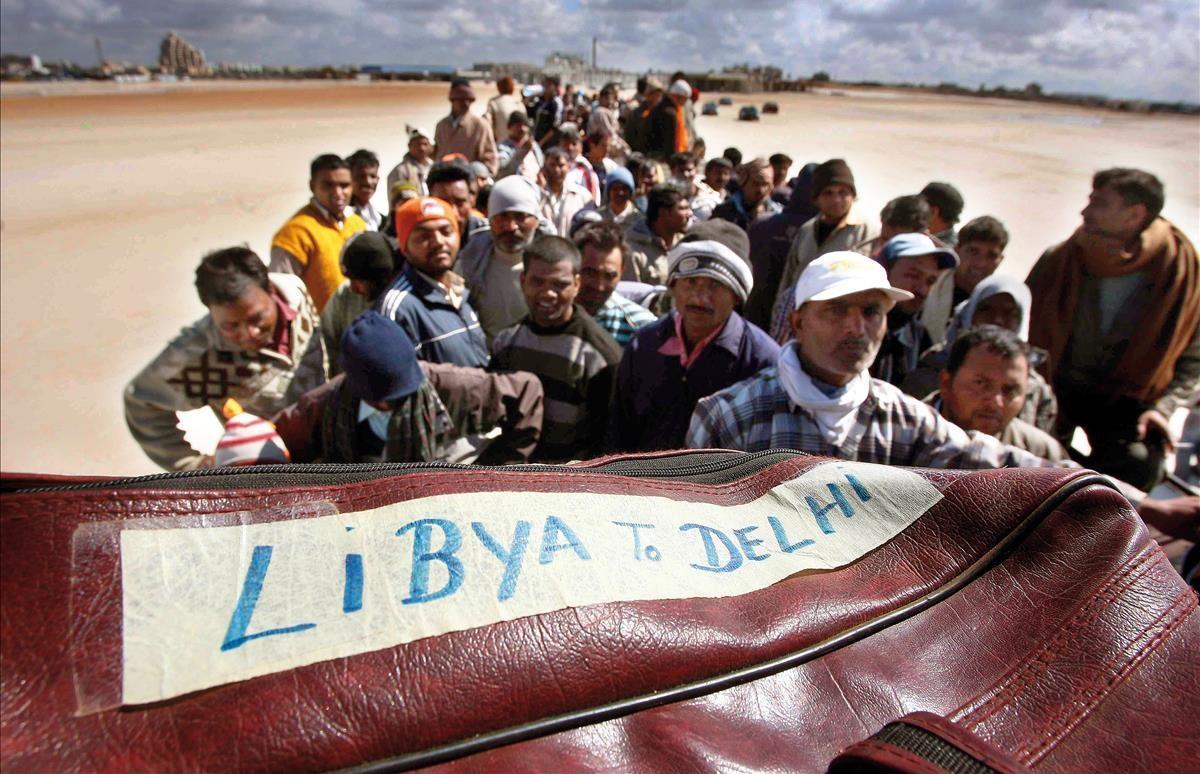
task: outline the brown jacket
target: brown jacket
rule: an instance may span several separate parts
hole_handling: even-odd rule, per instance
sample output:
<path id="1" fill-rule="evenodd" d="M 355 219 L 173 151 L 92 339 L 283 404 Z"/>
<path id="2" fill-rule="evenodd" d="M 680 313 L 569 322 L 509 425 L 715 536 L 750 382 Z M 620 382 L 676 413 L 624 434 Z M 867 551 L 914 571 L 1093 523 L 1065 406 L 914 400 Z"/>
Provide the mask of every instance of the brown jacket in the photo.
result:
<path id="1" fill-rule="evenodd" d="M 456 125 L 452 116 L 446 116 L 436 126 L 434 136 L 434 159 L 441 159 L 447 155 L 457 153 L 462 154 L 469 161 L 482 161 L 494 176 L 497 171 L 497 150 L 492 127 L 482 118 L 467 111 Z"/>
<path id="2" fill-rule="evenodd" d="M 543 413 L 543 389 L 537 377 L 525 372 L 495 373 L 452 365 L 419 361 L 425 378 L 432 384 L 458 437 L 485 435 L 497 427 L 501 430 L 499 437 L 492 439 L 477 459 L 477 464 L 492 465 L 527 462 L 540 437 Z M 322 460 L 321 426 L 327 400 L 344 377 L 340 376 L 301 397 L 299 401 L 278 413 L 272 420 L 290 452 L 292 462 L 355 462 L 359 460 Z M 400 462 L 408 460 L 386 460 Z"/>

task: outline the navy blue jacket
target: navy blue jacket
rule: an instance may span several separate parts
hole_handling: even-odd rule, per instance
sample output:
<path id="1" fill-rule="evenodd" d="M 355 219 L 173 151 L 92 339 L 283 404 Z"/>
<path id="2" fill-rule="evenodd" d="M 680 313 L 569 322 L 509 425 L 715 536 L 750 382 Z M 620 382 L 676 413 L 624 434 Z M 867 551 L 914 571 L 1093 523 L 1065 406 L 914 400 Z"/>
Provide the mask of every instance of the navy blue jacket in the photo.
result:
<path id="1" fill-rule="evenodd" d="M 412 339 L 418 358 L 432 363 L 447 363 L 464 367 L 486 368 L 489 361 L 489 352 L 485 336 L 475 312 L 468 300 L 469 292 L 464 287 L 462 301 L 458 308 L 453 305 L 442 288 L 428 279 L 408 263 L 376 301 L 375 309 L 399 324 Z"/>
<path id="2" fill-rule="evenodd" d="M 781 349 L 764 331 L 733 312 L 723 329 L 685 372 L 678 356 L 661 354 L 658 350 L 675 335 L 674 314 L 669 314 L 640 329 L 625 349 L 618 369 L 614 399 L 610 412 L 608 443 L 614 451 L 644 451 L 682 448 L 692 414 L 698 400 L 752 376 L 762 369 L 776 364 Z"/>

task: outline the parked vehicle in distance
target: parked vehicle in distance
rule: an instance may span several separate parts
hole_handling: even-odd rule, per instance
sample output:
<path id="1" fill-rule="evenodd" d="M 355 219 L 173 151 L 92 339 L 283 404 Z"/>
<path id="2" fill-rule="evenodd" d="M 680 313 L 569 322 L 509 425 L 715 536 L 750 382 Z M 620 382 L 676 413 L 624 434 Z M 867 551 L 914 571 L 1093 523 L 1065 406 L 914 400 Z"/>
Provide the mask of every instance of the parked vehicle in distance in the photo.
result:
<path id="1" fill-rule="evenodd" d="M 703 104 L 702 115 L 710 116 L 714 116 L 718 115 L 718 104 L 714 101 L 709 101 Z"/>
<path id="2" fill-rule="evenodd" d="M 729 106 L 733 104 L 733 99 L 729 96 L 721 96 L 719 100 L 719 104 L 725 106 Z"/>
<path id="3" fill-rule="evenodd" d="M 767 101 L 769 102 L 764 103 L 762 110 L 762 114 L 779 114 L 779 107 L 777 103 L 772 101 Z"/>
<path id="4" fill-rule="evenodd" d="M 757 107 L 747 105 L 741 108 L 738 114 L 738 121 L 758 121 L 760 117 Z"/>

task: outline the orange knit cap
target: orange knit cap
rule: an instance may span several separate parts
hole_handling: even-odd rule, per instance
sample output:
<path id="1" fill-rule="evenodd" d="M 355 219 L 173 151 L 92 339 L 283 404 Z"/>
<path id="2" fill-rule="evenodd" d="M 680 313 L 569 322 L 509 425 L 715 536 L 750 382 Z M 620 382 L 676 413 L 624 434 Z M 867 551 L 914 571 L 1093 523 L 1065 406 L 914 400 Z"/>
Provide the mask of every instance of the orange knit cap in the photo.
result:
<path id="1" fill-rule="evenodd" d="M 430 197 L 421 197 L 408 200 L 396 207 L 394 215 L 396 237 L 401 251 L 406 249 L 408 239 L 416 225 L 429 220 L 448 219 L 457 232 L 458 226 L 456 211 L 450 204 L 440 198 Z"/>

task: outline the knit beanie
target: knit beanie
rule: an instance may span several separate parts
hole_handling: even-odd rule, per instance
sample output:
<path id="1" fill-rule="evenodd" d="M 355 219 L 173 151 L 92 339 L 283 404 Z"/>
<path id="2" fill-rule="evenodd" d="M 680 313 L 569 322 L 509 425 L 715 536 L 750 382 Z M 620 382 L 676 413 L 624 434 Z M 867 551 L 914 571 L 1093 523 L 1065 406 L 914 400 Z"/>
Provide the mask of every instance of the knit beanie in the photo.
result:
<path id="1" fill-rule="evenodd" d="M 290 461 L 290 453 L 272 423 L 255 415 L 245 412 L 235 399 L 228 399 L 223 406 L 223 412 L 227 418 L 224 432 L 215 450 L 215 464 L 219 466 L 241 466 L 261 464 L 282 464 Z"/>
<path id="2" fill-rule="evenodd" d="M 856 197 L 857 195 L 853 173 L 847 163 L 842 159 L 831 159 L 819 165 L 813 173 L 813 199 L 815 200 L 825 188 L 835 184 L 842 184 L 849 187 Z"/>
<path id="3" fill-rule="evenodd" d="M 402 251 L 406 249 L 408 239 L 416 225 L 429 220 L 448 219 L 456 232 L 458 225 L 456 212 L 450 204 L 441 199 L 433 197 L 422 197 L 408 200 L 396 207 L 394 214 L 396 238 L 399 246 Z"/>
<path id="4" fill-rule="evenodd" d="M 345 376 L 345 387 L 349 395 L 360 400 L 377 401 L 394 401 L 410 395 L 418 389 L 424 377 L 417 360 L 414 346 L 405 331 L 394 321 L 370 309 L 362 314 L 353 321 L 342 337 L 339 364 Z"/>
<path id="5" fill-rule="evenodd" d="M 730 221 L 718 218 L 705 221 L 697 221 L 687 232 L 680 242 L 713 241 L 718 242 L 724 245 L 749 265 L 750 259 L 750 242 L 746 231 Z"/>
<path id="6" fill-rule="evenodd" d="M 666 255 L 669 263 L 668 285 L 680 278 L 703 276 L 713 279 L 730 288 L 741 303 L 746 301 L 753 286 L 753 278 L 749 265 L 722 243 L 714 241 L 696 241 L 692 242 L 681 242 Z"/>
<path id="7" fill-rule="evenodd" d="M 395 258 L 391 247 L 383 233 L 372 231 L 364 231 L 354 235 L 344 244 L 340 260 L 342 272 L 347 278 L 359 280 L 384 281 L 395 275 Z"/>
<path id="8" fill-rule="evenodd" d="M 509 175 L 496 182 L 491 191 L 488 203 L 488 216 L 492 217 L 507 212 L 519 212 L 538 216 L 540 208 L 540 192 L 534 183 L 520 175 Z"/>
<path id="9" fill-rule="evenodd" d="M 609 189 L 615 184 L 621 184 L 627 187 L 632 194 L 636 189 L 632 175 L 626 167 L 618 166 L 611 171 L 607 172 L 606 184 Z"/>

